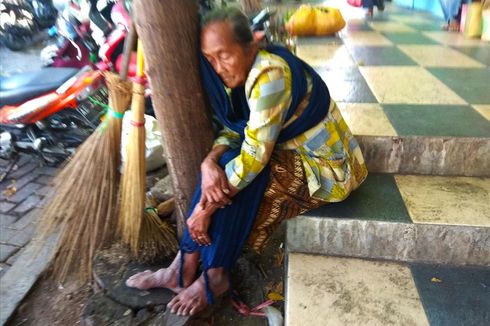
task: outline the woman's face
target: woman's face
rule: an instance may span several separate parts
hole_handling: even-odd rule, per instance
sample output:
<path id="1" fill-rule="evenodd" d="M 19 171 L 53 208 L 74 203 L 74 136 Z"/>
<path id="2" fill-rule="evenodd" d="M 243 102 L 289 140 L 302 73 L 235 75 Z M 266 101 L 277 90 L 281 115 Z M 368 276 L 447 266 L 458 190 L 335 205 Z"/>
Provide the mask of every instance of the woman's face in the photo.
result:
<path id="1" fill-rule="evenodd" d="M 231 26 L 228 22 L 215 22 L 205 26 L 201 34 L 201 49 L 204 55 L 227 87 L 232 88 L 244 85 L 253 62 L 255 55 L 253 44 L 245 48 L 233 38 Z"/>

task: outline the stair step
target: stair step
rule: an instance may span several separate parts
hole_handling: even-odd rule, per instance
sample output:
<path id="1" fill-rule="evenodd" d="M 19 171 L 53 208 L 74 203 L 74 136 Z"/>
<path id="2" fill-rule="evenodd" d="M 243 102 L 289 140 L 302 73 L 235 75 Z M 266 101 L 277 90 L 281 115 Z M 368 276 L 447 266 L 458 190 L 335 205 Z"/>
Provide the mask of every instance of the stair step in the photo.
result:
<path id="1" fill-rule="evenodd" d="M 287 222 L 287 252 L 298 252 L 395 260 L 407 262 L 418 262 L 460 265 L 490 265 L 490 178 L 371 174 L 362 186 L 343 202 L 328 204 Z"/>
<path id="2" fill-rule="evenodd" d="M 291 253 L 288 257 L 286 292 L 286 325 L 444 325 L 488 325 L 490 321 L 490 268 L 472 268 L 414 264 L 346 258 L 295 253 Z"/>

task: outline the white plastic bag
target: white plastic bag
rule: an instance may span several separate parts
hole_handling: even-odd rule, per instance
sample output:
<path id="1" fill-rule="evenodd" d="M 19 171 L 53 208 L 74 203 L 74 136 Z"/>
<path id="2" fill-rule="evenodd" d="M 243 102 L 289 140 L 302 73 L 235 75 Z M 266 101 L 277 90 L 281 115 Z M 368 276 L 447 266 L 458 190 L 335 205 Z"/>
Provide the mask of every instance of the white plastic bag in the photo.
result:
<path id="1" fill-rule="evenodd" d="M 145 114 L 146 147 L 146 171 L 151 171 L 159 168 L 165 165 L 164 152 L 163 146 L 161 142 L 162 138 L 161 133 L 158 127 L 157 120 L 153 117 Z M 131 114 L 125 114 L 123 120 L 122 128 L 121 149 L 122 164 L 124 164 L 126 157 L 126 145 L 128 141 L 128 137 L 131 126 L 130 122 L 131 118 Z"/>

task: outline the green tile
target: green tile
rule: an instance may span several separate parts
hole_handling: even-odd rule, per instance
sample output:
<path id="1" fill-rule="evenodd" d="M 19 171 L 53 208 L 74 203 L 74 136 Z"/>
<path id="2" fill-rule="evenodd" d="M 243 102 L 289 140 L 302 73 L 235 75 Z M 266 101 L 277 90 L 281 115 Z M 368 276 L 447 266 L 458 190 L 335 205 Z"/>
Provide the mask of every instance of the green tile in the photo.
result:
<path id="1" fill-rule="evenodd" d="M 353 57 L 356 62 L 365 66 L 401 66 L 416 65 L 418 64 L 396 47 L 392 46 L 371 46 L 367 47 L 361 46 L 350 46 L 349 49 Z"/>
<path id="2" fill-rule="evenodd" d="M 416 286 L 430 325 L 438 326 L 461 325 L 490 325 L 490 268 L 462 267 L 440 266 L 416 264 L 412 264 L 411 270 Z M 442 282 L 432 282 L 433 277 L 438 279 Z"/>
<path id="3" fill-rule="evenodd" d="M 440 44 L 425 36 L 420 33 L 400 33 L 384 32 L 383 35 L 395 44 Z"/>
<path id="4" fill-rule="evenodd" d="M 329 88 L 330 94 L 333 99 L 338 102 L 361 103 L 378 103 L 376 99 L 357 67 L 351 67 L 349 68 L 320 68 L 316 69 Z"/>
<path id="5" fill-rule="evenodd" d="M 364 183 L 345 200 L 338 203 L 331 203 L 304 214 L 305 215 L 327 217 L 352 218 L 367 220 L 371 220 L 401 222 L 412 223 L 393 176 L 386 174 L 377 174 L 371 173 L 367 178 Z"/>
<path id="6" fill-rule="evenodd" d="M 470 104 L 490 104 L 490 68 L 427 68 L 432 74 L 438 78 L 466 101 Z"/>
<path id="7" fill-rule="evenodd" d="M 463 53 L 469 56 L 485 65 L 490 66 L 490 47 L 453 47 L 454 49 Z"/>
<path id="8" fill-rule="evenodd" d="M 395 104 L 393 105 L 382 105 L 383 109 L 391 123 L 399 135 L 436 136 L 471 137 L 490 137 L 490 122 L 484 118 L 469 106 L 435 105 L 403 105 Z"/>
<path id="9" fill-rule="evenodd" d="M 441 31 L 442 29 L 443 21 L 436 23 L 410 23 L 408 22 L 404 24 L 419 31 Z"/>

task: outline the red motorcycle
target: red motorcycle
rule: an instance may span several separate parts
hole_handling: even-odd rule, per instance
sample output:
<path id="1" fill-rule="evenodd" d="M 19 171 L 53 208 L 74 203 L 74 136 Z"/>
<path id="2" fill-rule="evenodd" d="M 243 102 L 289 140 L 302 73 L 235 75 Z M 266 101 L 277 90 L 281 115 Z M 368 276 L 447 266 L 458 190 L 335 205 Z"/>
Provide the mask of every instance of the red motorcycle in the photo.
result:
<path id="1" fill-rule="evenodd" d="M 23 73 L 10 77 L 0 77 L 0 158 L 11 159 L 18 151 L 34 153 L 38 155 L 48 164 L 56 164 L 61 162 L 73 153 L 76 148 L 92 133 L 99 123 L 104 113 L 104 109 L 99 103 L 107 103 L 107 91 L 102 73 L 89 67 L 80 70 L 72 68 L 45 68 L 36 72 Z"/>

